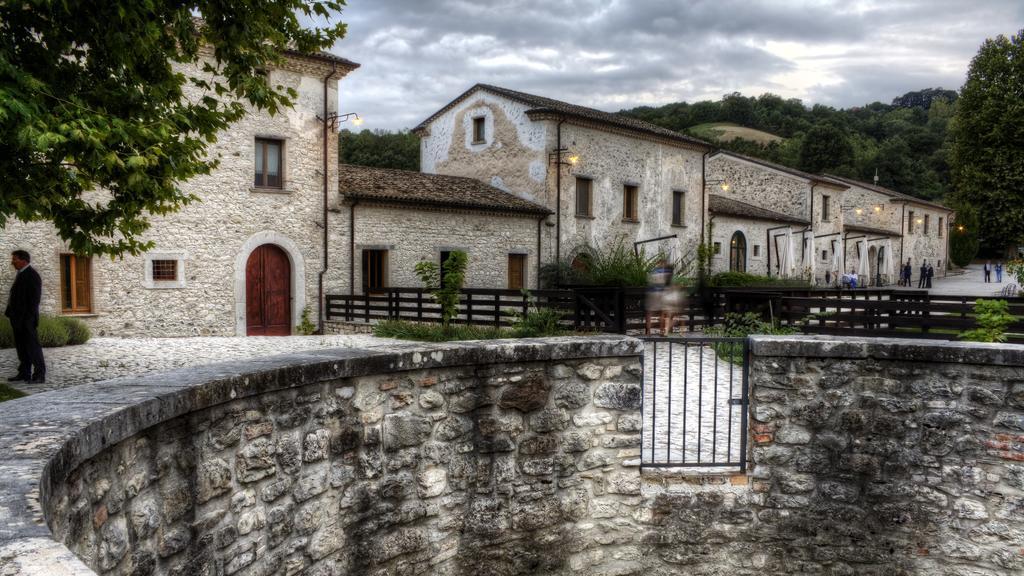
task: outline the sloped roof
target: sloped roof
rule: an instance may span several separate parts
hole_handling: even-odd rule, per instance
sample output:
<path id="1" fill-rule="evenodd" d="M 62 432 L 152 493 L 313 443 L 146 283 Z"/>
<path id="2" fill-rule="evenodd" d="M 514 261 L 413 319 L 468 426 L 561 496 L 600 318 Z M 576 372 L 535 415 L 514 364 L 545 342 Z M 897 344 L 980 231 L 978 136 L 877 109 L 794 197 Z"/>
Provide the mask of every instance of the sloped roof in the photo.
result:
<path id="1" fill-rule="evenodd" d="M 348 69 L 350 71 L 360 67 L 360 64 L 339 56 L 323 51 L 309 54 L 300 52 L 295 50 L 288 50 L 284 52 L 289 56 L 298 57 L 303 57 L 328 62 L 334 64 L 338 64 L 340 67 Z"/>
<path id="2" fill-rule="evenodd" d="M 898 231 L 886 229 L 850 224 L 844 224 L 843 228 L 845 232 L 857 232 L 872 235 L 877 235 L 898 237 L 902 234 Z"/>
<path id="3" fill-rule="evenodd" d="M 420 206 L 439 207 L 543 215 L 552 213 L 548 208 L 499 189 L 472 178 L 431 174 L 405 170 L 379 168 L 342 164 L 339 167 L 339 193 L 346 198 Z"/>
<path id="4" fill-rule="evenodd" d="M 860 187 L 892 197 L 898 200 L 912 202 L 919 204 L 936 208 L 947 211 L 952 212 L 953 210 L 943 205 L 925 200 L 877 185 L 835 175 L 825 174 L 827 178 L 841 183 Z"/>
<path id="5" fill-rule="evenodd" d="M 709 198 L 709 212 L 716 214 L 726 215 L 761 220 L 809 225 L 809 221 L 756 206 L 718 195 L 711 194 Z"/>
<path id="6" fill-rule="evenodd" d="M 789 174 L 809 181 L 823 184 L 842 189 L 848 189 L 849 185 L 834 180 L 827 177 L 805 172 L 779 164 L 729 151 L 720 150 L 712 154 L 711 157 L 722 156 L 732 157 L 765 167 L 771 169 Z"/>
<path id="7" fill-rule="evenodd" d="M 589 121 L 617 128 L 672 140 L 692 146 L 710 150 L 714 147 L 709 143 L 644 121 L 619 114 L 606 112 L 553 99 L 486 84 L 476 84 L 418 125 L 413 132 L 425 130 L 428 125 L 439 116 L 478 91 L 484 90 L 514 100 L 532 107 L 526 114 L 533 116 L 548 114 Z"/>

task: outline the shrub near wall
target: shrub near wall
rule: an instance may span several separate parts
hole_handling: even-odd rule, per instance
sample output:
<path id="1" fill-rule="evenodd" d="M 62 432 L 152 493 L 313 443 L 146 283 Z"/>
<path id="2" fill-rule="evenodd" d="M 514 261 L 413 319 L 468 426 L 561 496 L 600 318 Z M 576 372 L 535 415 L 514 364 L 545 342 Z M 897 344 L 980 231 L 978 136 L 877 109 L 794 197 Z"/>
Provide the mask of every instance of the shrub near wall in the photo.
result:
<path id="1" fill-rule="evenodd" d="M 46 347 L 59 347 L 67 345 L 77 345 L 86 343 L 91 337 L 91 332 L 86 324 L 78 318 L 62 316 L 54 317 L 41 314 L 37 331 L 41 346 Z M 0 349 L 15 347 L 12 327 L 8 318 L 0 316 Z"/>

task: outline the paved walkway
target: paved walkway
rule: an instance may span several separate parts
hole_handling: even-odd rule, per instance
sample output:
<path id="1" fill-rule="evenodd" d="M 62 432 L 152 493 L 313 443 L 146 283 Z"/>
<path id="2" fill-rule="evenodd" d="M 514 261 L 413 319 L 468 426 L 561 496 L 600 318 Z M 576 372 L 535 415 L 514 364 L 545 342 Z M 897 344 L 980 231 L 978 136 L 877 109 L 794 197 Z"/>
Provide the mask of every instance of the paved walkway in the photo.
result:
<path id="1" fill-rule="evenodd" d="M 983 263 L 966 266 L 963 274 L 941 278 L 934 278 L 931 293 L 939 295 L 974 296 L 997 296 L 1000 291 L 1009 285 L 1015 284 L 1015 280 L 1004 271 L 1002 283 L 997 283 L 995 273 L 992 273 L 992 283 L 984 283 Z"/>
<path id="2" fill-rule="evenodd" d="M 43 349 L 47 365 L 47 382 L 41 385 L 29 384 L 23 382 L 13 383 L 16 388 L 30 394 L 91 382 L 126 376 L 165 371 L 177 368 L 316 349 L 343 347 L 364 348 L 392 344 L 394 340 L 365 335 L 327 335 L 323 336 L 158 338 L 121 339 L 117 338 L 94 338 L 84 345 Z M 0 377 L 6 378 L 16 373 L 18 367 L 15 349 L 1 349 L 0 354 Z"/>

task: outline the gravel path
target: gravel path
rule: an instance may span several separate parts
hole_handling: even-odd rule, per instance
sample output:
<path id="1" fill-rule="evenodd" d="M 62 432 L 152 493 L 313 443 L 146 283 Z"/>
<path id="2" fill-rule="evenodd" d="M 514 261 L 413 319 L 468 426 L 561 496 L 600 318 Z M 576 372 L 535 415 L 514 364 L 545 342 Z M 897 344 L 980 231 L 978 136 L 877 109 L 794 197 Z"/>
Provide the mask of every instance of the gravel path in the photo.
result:
<path id="1" fill-rule="evenodd" d="M 719 358 L 711 346 L 685 345 L 679 342 L 648 342 L 645 350 L 643 446 L 642 458 L 645 463 L 677 462 L 681 465 L 739 460 L 741 407 L 729 405 L 729 398 L 742 398 L 743 364 L 732 364 Z M 651 433 L 654 429 L 654 450 L 652 455 Z"/>
<path id="2" fill-rule="evenodd" d="M 395 340 L 365 335 L 326 335 L 321 336 L 156 338 L 125 339 L 115 338 L 93 338 L 84 345 L 43 349 L 47 365 L 47 383 L 40 385 L 18 382 L 13 385 L 23 392 L 31 394 L 89 382 L 225 361 L 267 356 L 316 349 L 341 347 L 364 348 L 392 344 Z M 0 377 L 6 378 L 16 373 L 18 367 L 15 349 L 2 349 L 0 353 Z"/>

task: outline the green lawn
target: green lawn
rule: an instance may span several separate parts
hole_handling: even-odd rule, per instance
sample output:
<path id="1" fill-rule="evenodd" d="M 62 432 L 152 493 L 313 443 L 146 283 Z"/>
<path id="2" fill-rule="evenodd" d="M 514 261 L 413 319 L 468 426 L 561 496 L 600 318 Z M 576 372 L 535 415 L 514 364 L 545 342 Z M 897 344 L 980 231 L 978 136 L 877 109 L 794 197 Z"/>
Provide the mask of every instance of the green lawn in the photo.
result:
<path id="1" fill-rule="evenodd" d="M 5 384 L 0 383 L 0 402 L 22 397 L 26 395 L 25 394 Z"/>

